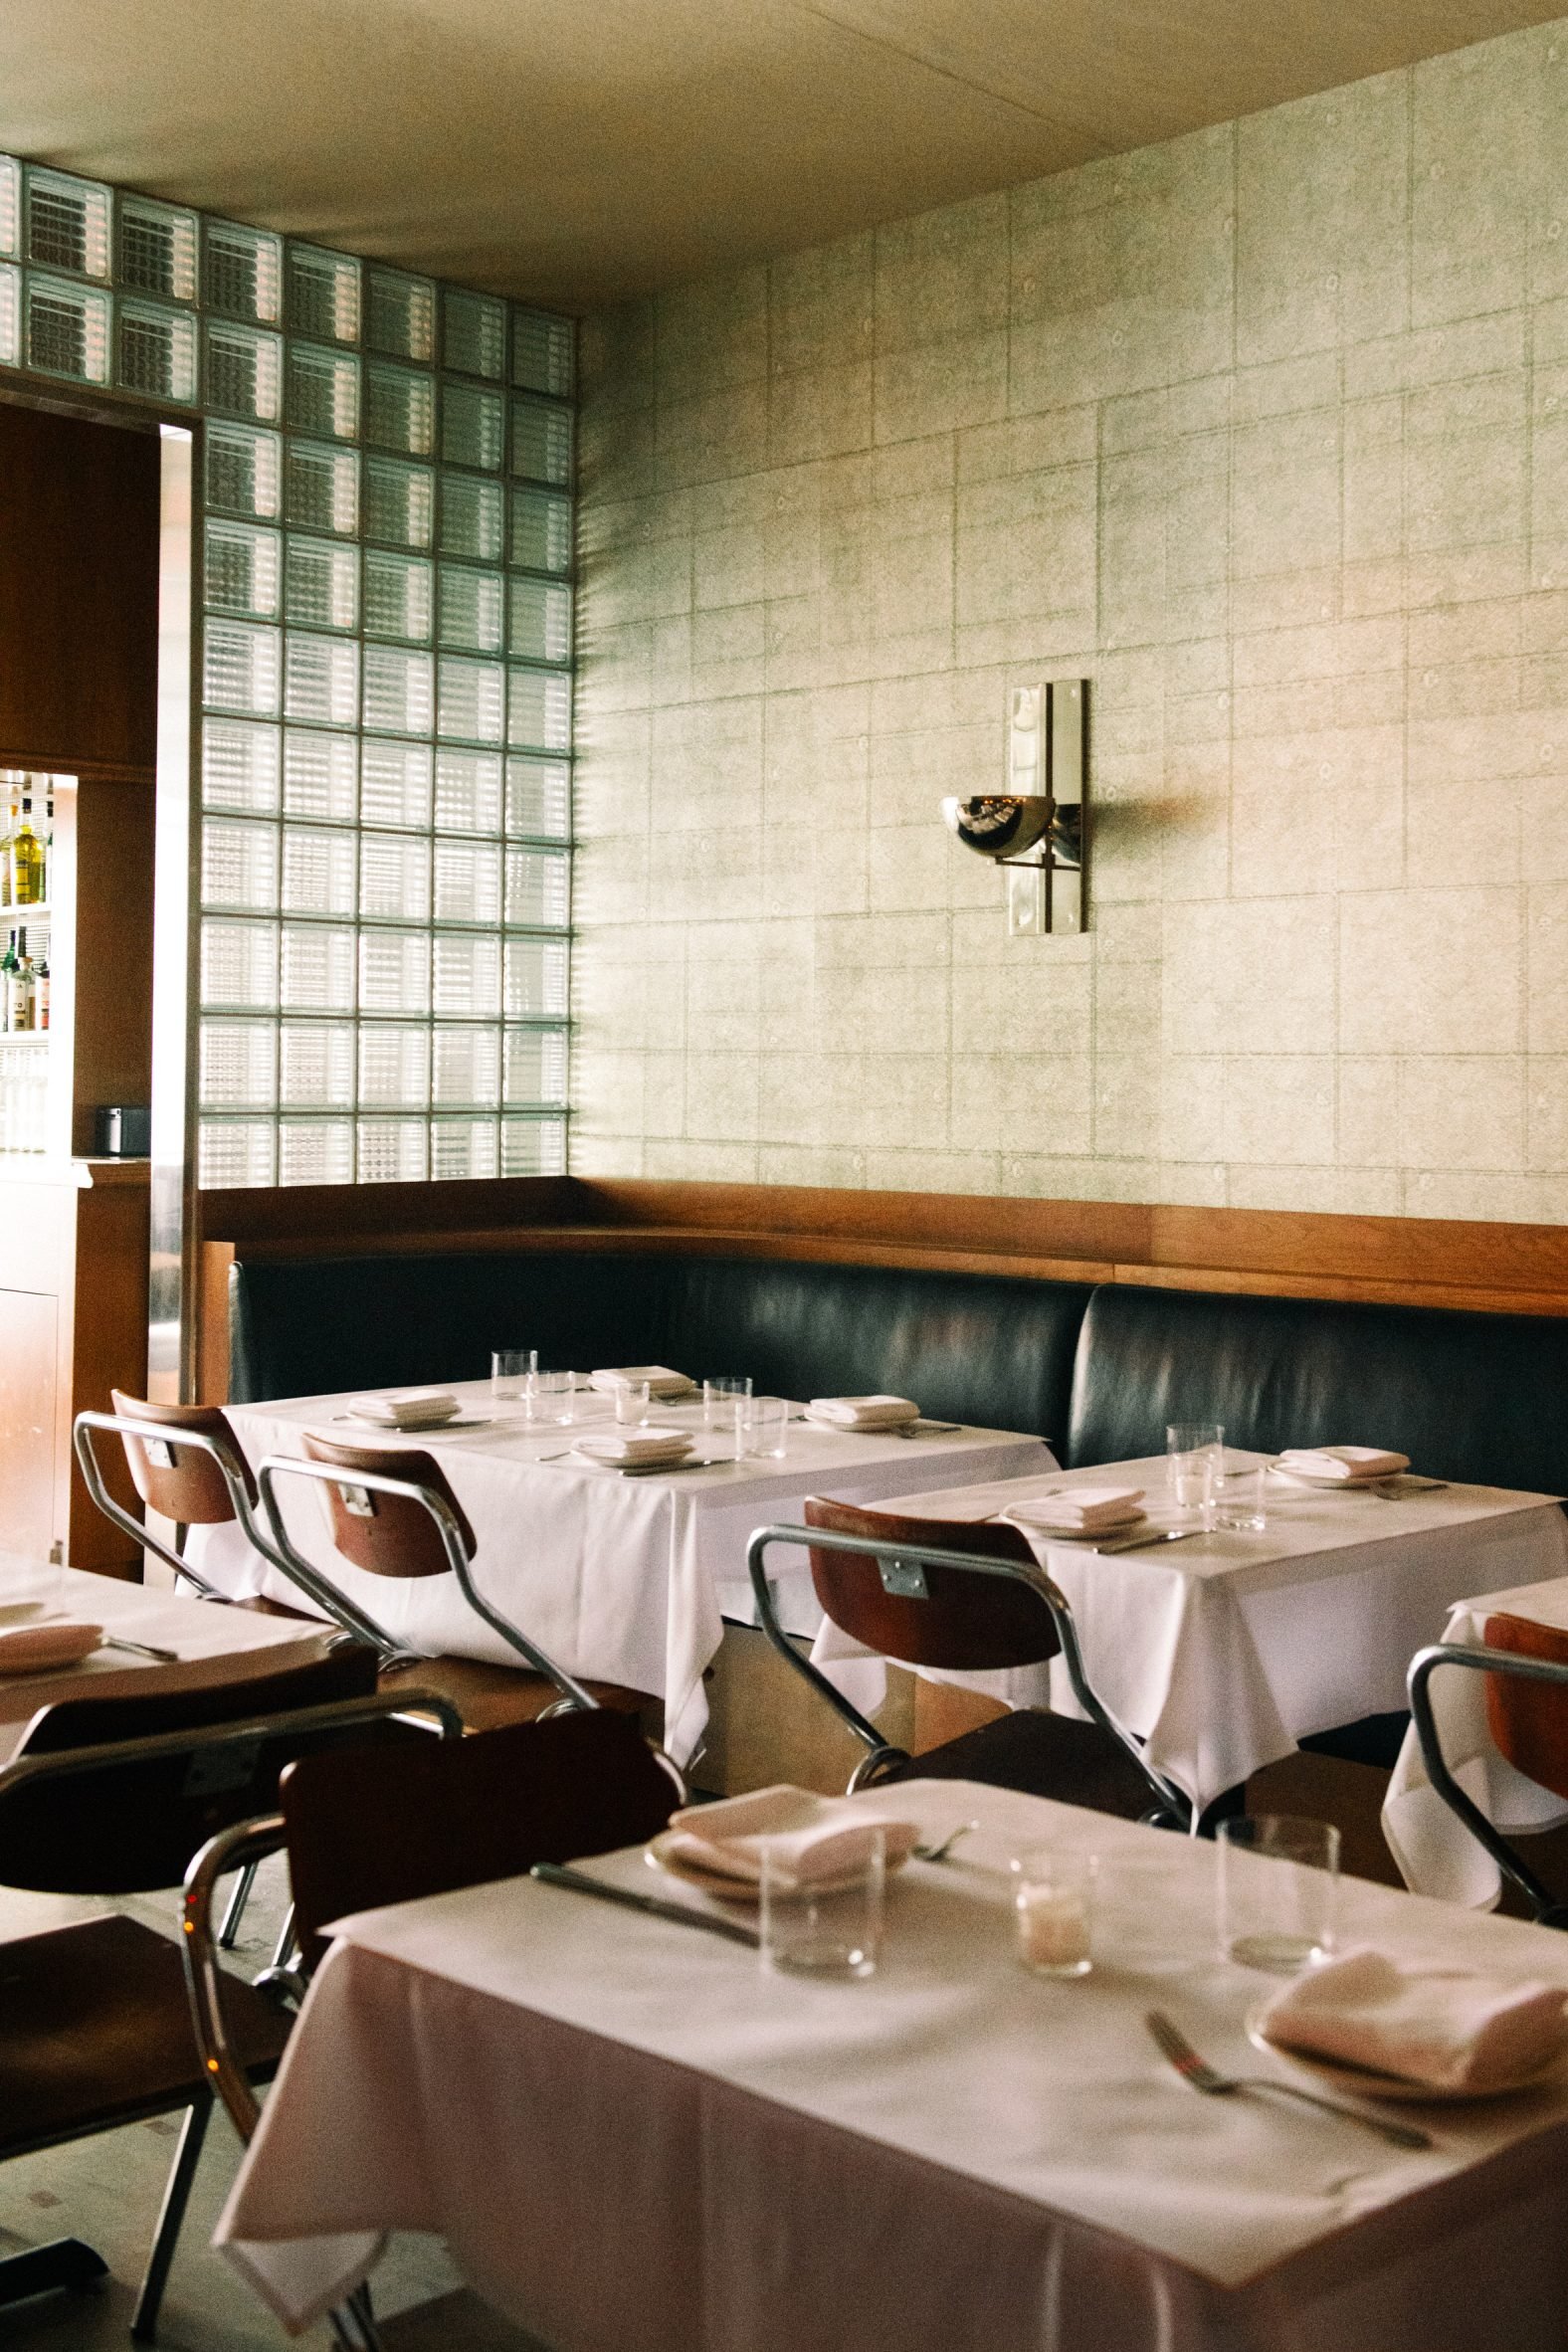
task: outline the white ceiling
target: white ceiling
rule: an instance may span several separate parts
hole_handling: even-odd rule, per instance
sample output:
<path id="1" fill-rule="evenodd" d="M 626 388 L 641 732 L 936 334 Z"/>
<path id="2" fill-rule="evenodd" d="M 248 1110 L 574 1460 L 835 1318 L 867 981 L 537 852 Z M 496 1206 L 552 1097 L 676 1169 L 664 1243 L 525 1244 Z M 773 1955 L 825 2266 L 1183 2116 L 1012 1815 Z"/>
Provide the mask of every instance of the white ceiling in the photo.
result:
<path id="1" fill-rule="evenodd" d="M 497 290 L 580 310 L 1119 152 L 1557 16 L 1563 0 L 52 0 L 0 4 L 0 149 Z"/>

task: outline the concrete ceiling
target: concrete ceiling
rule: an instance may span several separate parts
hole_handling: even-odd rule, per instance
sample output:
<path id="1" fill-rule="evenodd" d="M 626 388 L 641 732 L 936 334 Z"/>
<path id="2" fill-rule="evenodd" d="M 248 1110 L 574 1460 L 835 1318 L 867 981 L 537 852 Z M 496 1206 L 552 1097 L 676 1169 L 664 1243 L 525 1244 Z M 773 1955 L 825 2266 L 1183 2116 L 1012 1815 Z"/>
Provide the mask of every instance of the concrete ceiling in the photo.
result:
<path id="1" fill-rule="evenodd" d="M 1143 145 L 1558 16 L 1564 0 L 4 0 L 0 8 L 0 150 L 577 311 Z"/>

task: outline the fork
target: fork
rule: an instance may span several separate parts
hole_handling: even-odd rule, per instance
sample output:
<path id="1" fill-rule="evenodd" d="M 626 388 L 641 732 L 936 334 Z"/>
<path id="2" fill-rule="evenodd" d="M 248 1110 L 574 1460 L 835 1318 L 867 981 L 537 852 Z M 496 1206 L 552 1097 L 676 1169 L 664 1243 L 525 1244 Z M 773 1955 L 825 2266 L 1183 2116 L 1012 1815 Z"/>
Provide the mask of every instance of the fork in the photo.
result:
<path id="1" fill-rule="evenodd" d="M 1436 2144 L 1430 2135 L 1420 2129 L 1318 2096 L 1290 2083 L 1264 2076 L 1229 2077 L 1208 2064 L 1192 2047 L 1166 2013 L 1152 2009 L 1144 2020 L 1161 2054 L 1185 2080 L 1203 2094 L 1218 2096 L 1256 2091 L 1271 2092 L 1296 2099 L 1342 2119 L 1357 2122 L 1402 2148 L 1429 2150 Z"/>
<path id="2" fill-rule="evenodd" d="M 930 1862 L 939 1862 L 945 1860 L 952 1849 L 959 1840 L 980 1827 L 979 1819 L 973 1819 L 955 1827 L 937 1844 L 915 1845 L 911 1851 L 914 1859 Z"/>

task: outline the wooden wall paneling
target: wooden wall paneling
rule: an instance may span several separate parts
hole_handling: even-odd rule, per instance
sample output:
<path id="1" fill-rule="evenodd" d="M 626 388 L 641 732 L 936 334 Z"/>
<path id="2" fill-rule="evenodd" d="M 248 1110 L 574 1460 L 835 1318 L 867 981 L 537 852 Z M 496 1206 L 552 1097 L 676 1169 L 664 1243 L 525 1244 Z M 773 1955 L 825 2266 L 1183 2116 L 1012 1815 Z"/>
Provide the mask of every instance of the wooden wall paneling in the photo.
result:
<path id="1" fill-rule="evenodd" d="M 0 406 L 0 763 L 89 775 L 103 770 L 150 770 L 154 764 L 160 453 L 156 429 L 118 428 L 5 401 Z"/>
<path id="2" fill-rule="evenodd" d="M 98 1105 L 150 1103 L 151 1089 L 152 917 L 154 877 L 154 790 L 150 779 L 86 780 L 75 795 L 76 869 L 73 1149 L 84 1154 L 94 1149 L 94 1111 Z"/>
<path id="3" fill-rule="evenodd" d="M 59 1302 L 51 1292 L 0 1289 L 0 1550 L 16 1551 L 43 1561 L 48 1556 L 56 1524 L 56 1449 L 55 1404 L 57 1387 Z"/>
<path id="4" fill-rule="evenodd" d="M 196 1403 L 223 1405 L 229 1400 L 230 1350 L 229 1309 L 230 1274 L 235 1259 L 235 1244 L 227 1242 L 202 1241 L 197 1256 L 196 1311 L 198 1319 L 196 1351 L 197 1376 Z"/>
<path id="5" fill-rule="evenodd" d="M 144 1394 L 147 1357 L 147 1292 L 149 1193 L 145 1182 L 91 1187 L 79 1193 L 70 1382 L 61 1382 L 65 1423 L 63 1455 L 69 1470 L 67 1555 L 72 1565 L 139 1578 L 141 1557 L 95 1508 L 80 1473 L 70 1442 L 70 1424 L 79 1410 L 108 1410 L 113 1387 Z M 140 1508 L 122 1460 L 106 1449 L 103 1456 L 109 1489 L 137 1516 Z"/>

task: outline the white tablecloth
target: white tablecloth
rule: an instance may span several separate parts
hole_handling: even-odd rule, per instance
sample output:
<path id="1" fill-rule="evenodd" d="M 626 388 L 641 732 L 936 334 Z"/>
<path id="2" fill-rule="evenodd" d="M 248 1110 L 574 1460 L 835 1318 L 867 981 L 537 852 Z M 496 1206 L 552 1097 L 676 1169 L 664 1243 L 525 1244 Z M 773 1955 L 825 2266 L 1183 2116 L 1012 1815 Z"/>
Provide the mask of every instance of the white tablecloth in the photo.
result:
<path id="1" fill-rule="evenodd" d="M 1141 2022 L 1151 2004 L 1169 2009 L 1216 2063 L 1274 2071 L 1244 2041 L 1243 2017 L 1274 1981 L 1214 1959 L 1212 1847 L 977 1785 L 922 1782 L 897 1792 L 928 1834 L 974 1814 L 984 1824 L 949 1864 L 913 1864 L 890 1883 L 883 1970 L 857 1985 L 765 1976 L 745 1949 L 519 1879 L 351 1920 L 318 1974 L 216 2238 L 290 2327 L 299 2327 L 365 2272 L 387 2229 L 439 2231 L 480 2293 L 560 2352 L 1520 2352 L 1561 2343 L 1568 2300 L 1568 2084 L 1515 2099 L 1422 2111 L 1440 2144 L 1419 2154 L 1277 2100 L 1201 2099 L 1159 2059 Z M 1153 1948 L 1072 1984 L 1029 1978 L 1012 1961 L 1005 1861 L 1018 1847 L 1056 1840 L 1097 1848 L 1118 1952 L 1134 1919 Z M 1342 1889 L 1346 1938 L 1568 1984 L 1568 1941 L 1352 1880 Z M 592 1867 L 646 1889 L 656 1881 L 634 1852 Z M 1135 1897 L 1109 1873 L 1129 1856 L 1154 1875 Z"/>
<path id="2" fill-rule="evenodd" d="M 1218 1531 L 1177 1544 L 1108 1555 L 1072 1542 L 1043 1542 L 1039 1553 L 1074 1607 L 1090 1681 L 1117 1718 L 1146 1741 L 1150 1760 L 1201 1806 L 1294 1748 L 1301 1737 L 1405 1704 L 1405 1676 L 1412 1654 L 1439 1635 L 1447 1611 L 1467 1592 L 1539 1580 L 1568 1572 L 1568 1523 L 1554 1498 L 1463 1484 L 1389 1501 L 1370 1494 L 1294 1489 L 1271 1480 L 1265 1532 Z M 918 1515 L 971 1521 L 993 1514 L 1041 1484 L 1034 1478 L 908 1495 L 903 1507 Z M 1074 1709 L 1059 1661 L 1050 1667 L 948 1677 L 1012 1703 Z M 832 1628 L 825 1628 L 813 1653 L 858 1705 L 878 1704 L 882 1670 Z M 1171 1524 L 1163 1458 L 1062 1473 L 1052 1484 L 1124 1482 L 1144 1487 L 1152 1523 Z"/>
<path id="3" fill-rule="evenodd" d="M 1454 1902 L 1489 1907 L 1500 1898 L 1501 1882 L 1495 1863 L 1431 1788 L 1413 1725 L 1398 1758 L 1383 1808 L 1384 1835 L 1407 1883 L 1417 1891 Z M 1514 1770 L 1494 1747 L 1487 1724 L 1483 1675 L 1471 1669 L 1438 1669 L 1429 1686 L 1444 1758 L 1461 1787 L 1504 1836 L 1544 1832 L 1568 1822 L 1568 1804 Z M 1568 1631 L 1568 1578 L 1560 1578 L 1464 1601 L 1454 1609 L 1441 1638 L 1447 1643 L 1482 1646 L 1487 1618 L 1501 1611 Z"/>
<path id="4" fill-rule="evenodd" d="M 209 1683 L 238 1656 L 266 1651 L 279 1670 L 320 1648 L 316 1635 L 302 1642 L 297 1624 L 100 1575 L 58 1567 L 15 1554 L 0 1553 L 0 1628 L 59 1618 L 102 1626 L 107 1633 L 179 1654 L 178 1666 L 102 1649 L 73 1666 L 26 1674 L 0 1675 L 0 1763 L 11 1756 L 27 1723 L 40 1708 L 68 1698 L 129 1695 Z"/>
<path id="5" fill-rule="evenodd" d="M 701 1673 L 719 1647 L 724 1616 L 753 1619 L 744 1552 L 753 1529 L 770 1520 L 798 1521 L 806 1495 L 816 1492 L 851 1501 L 885 1501 L 926 1483 L 937 1469 L 957 1482 L 1053 1469 L 1053 1457 L 1038 1438 L 976 1429 L 915 1440 L 829 1431 L 793 1420 L 782 1460 L 718 1461 L 710 1469 L 630 1477 L 546 1456 L 560 1455 L 585 1427 L 612 1427 L 612 1406 L 599 1396 L 581 1398 L 584 1422 L 571 1428 L 528 1426 L 517 1408 L 491 1405 L 487 1383 L 454 1386 L 483 1427 L 400 1440 L 338 1419 L 347 1401 L 340 1395 L 228 1408 L 232 1425 L 253 1465 L 268 1453 L 298 1454 L 303 1429 L 353 1443 L 424 1448 L 442 1464 L 479 1539 L 474 1572 L 478 1586 L 568 1671 L 660 1694 L 666 1704 L 666 1743 L 680 1762 L 692 1754 L 707 1718 Z M 515 1656 L 468 1607 L 451 1578 L 396 1582 L 354 1571 L 332 1547 L 320 1497 L 294 1480 L 279 1487 L 298 1547 L 393 1634 L 416 1649 L 515 1664 Z M 296 1592 L 229 1529 L 192 1532 L 191 1561 L 226 1591 L 259 1591 L 299 1603 Z M 796 1578 L 786 1600 L 785 1623 L 812 1634 L 821 1620 L 798 1560 L 786 1552 L 773 1562 L 777 1575 Z M 721 1436 L 703 1431 L 701 1403 L 658 1412 L 658 1424 L 690 1429 L 700 1452 L 717 1453 Z"/>

